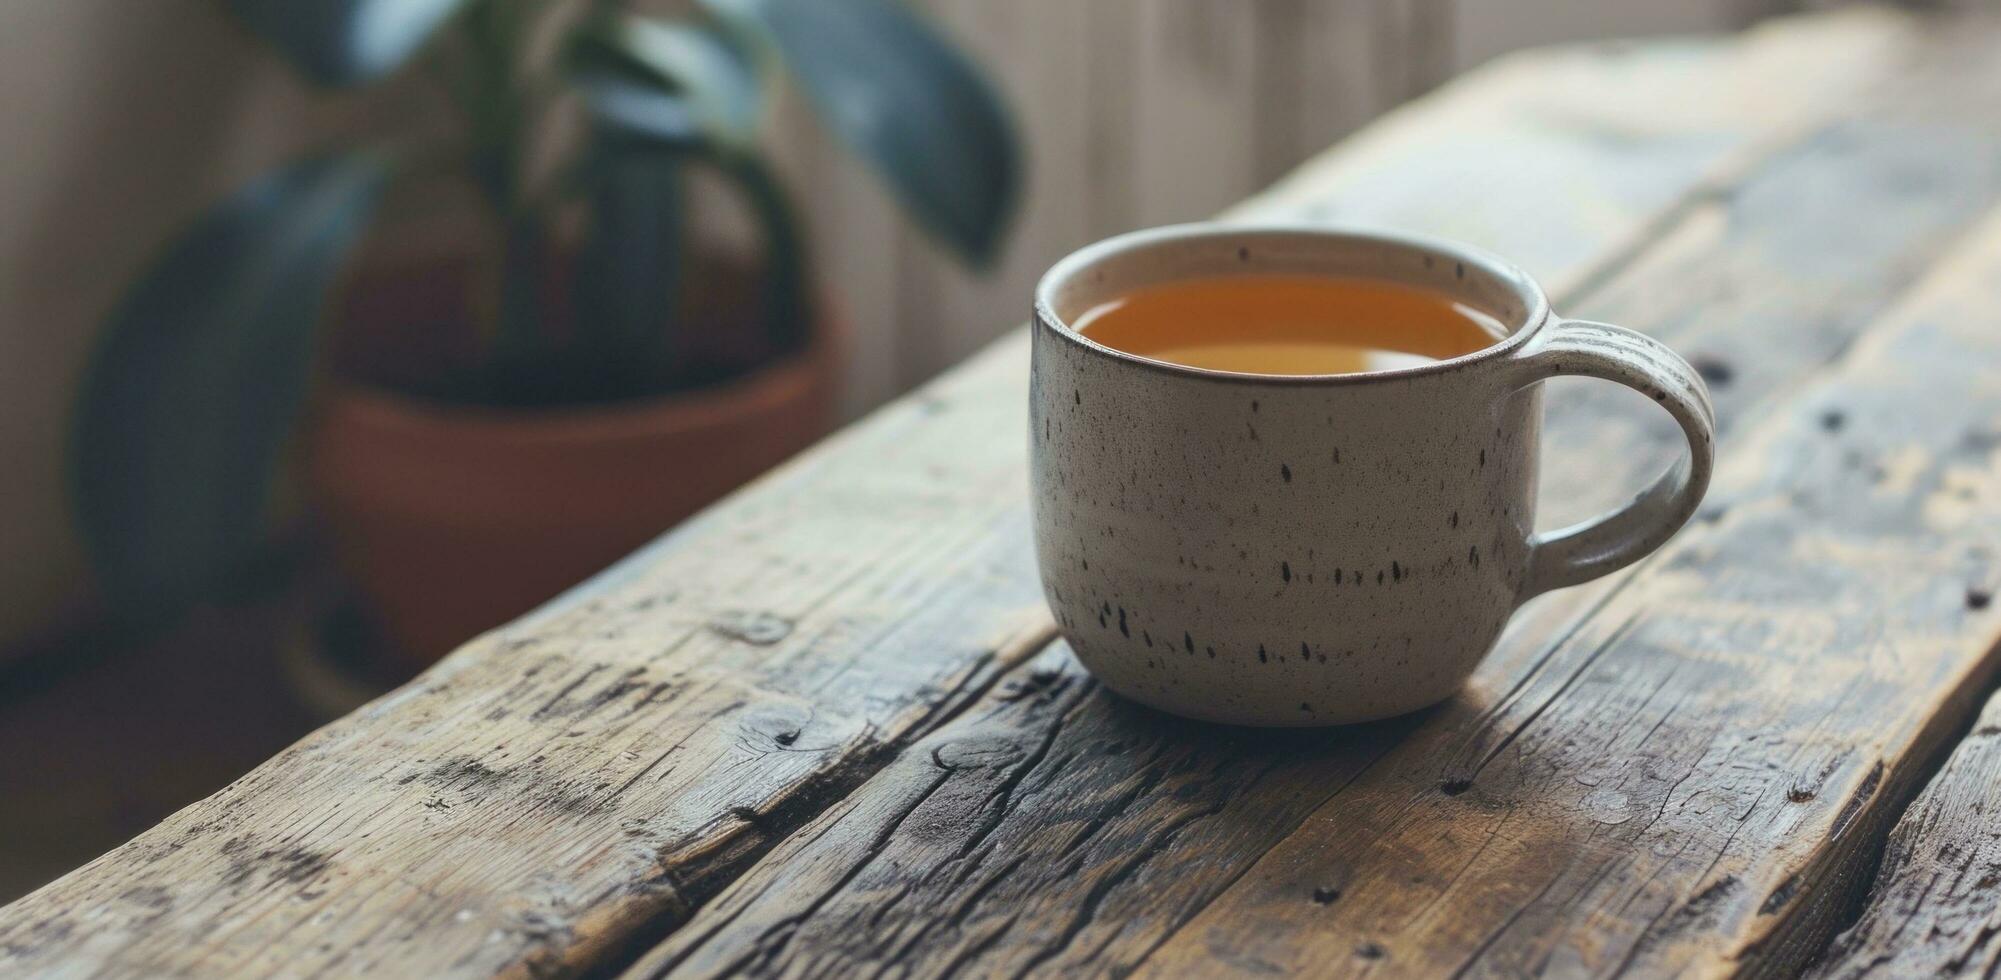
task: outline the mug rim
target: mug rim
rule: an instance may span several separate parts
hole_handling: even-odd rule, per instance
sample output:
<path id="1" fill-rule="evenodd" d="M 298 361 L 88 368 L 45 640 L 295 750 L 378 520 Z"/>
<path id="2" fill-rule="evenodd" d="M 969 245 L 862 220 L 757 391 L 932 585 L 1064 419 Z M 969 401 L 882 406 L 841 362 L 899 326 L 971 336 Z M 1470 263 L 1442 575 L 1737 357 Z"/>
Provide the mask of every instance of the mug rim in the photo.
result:
<path id="1" fill-rule="evenodd" d="M 1034 306 L 1038 327 L 1093 353 L 1152 371 L 1194 379 L 1243 384 L 1311 386 L 1354 385 L 1400 380 L 1448 372 L 1510 354 L 1528 342 L 1550 318 L 1550 307 L 1542 287 L 1521 268 L 1478 246 L 1423 234 L 1339 225 L 1275 222 L 1240 223 L 1211 221 L 1168 225 L 1123 233 L 1082 247 L 1053 264 L 1037 283 Z M 1055 313 L 1052 301 L 1057 289 L 1111 257 L 1169 243 L 1267 234 L 1277 234 L 1410 248 L 1476 267 L 1517 292 L 1524 305 L 1523 321 L 1499 341 L 1464 355 L 1403 368 L 1329 374 L 1276 374 L 1224 371 L 1146 357 L 1092 341 Z"/>

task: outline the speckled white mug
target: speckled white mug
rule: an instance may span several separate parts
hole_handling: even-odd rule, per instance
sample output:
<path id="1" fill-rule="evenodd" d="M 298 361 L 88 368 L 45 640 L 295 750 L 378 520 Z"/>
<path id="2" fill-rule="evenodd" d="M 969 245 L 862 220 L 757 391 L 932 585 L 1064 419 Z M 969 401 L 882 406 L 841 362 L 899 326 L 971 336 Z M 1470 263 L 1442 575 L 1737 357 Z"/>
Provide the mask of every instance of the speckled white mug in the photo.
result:
<path id="1" fill-rule="evenodd" d="M 1713 462 L 1713 414 L 1704 383 L 1685 361 L 1654 340 L 1622 328 L 1555 317 L 1541 289 L 1517 268 L 1471 247 L 1414 236 L 1266 226 L 1186 225 L 1133 233 L 1089 246 L 1055 265 L 1037 287 L 1030 406 L 1035 541 L 1045 595 L 1076 655 L 1109 689 L 1174 714 L 1236 724 L 1291 726 L 1362 722 L 1412 711 L 1452 695 L 1491 647 L 1514 609 L 1533 595 L 1607 574 L 1654 550 L 1687 522 L 1706 490 Z M 1508 336 L 1472 354 L 1407 369 L 1329 376 L 1276 376 L 1218 372 L 1148 359 L 1097 344 L 1069 326 L 1082 310 L 1148 283 L 1234 274 L 1308 274 L 1387 280 L 1442 292 L 1504 324 Z M 1685 432 L 1690 451 L 1622 509 L 1571 528 L 1533 532 L 1543 379 L 1585 375 L 1628 385 L 1664 406 Z"/>

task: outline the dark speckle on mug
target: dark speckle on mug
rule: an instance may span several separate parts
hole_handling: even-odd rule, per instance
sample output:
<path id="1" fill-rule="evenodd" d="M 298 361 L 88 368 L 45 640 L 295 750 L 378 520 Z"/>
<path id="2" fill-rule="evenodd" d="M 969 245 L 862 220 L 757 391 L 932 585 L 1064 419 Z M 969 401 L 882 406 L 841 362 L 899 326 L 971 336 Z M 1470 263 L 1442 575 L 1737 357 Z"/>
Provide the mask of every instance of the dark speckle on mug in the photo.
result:
<path id="1" fill-rule="evenodd" d="M 1281 561 L 1281 572 L 1282 580 L 1289 583 L 1293 577 L 1289 566 L 1289 562 Z"/>
<path id="2" fill-rule="evenodd" d="M 1130 637 L 1130 632 L 1128 627 L 1126 610 L 1122 606 L 1118 608 L 1118 627 L 1122 635 L 1129 639 Z"/>
<path id="3" fill-rule="evenodd" d="M 1260 663 L 1265 663 L 1269 662 L 1267 652 L 1264 646 L 1260 644 L 1257 651 L 1258 659 Z"/>
<path id="4" fill-rule="evenodd" d="M 1281 475 L 1284 482 L 1291 482 L 1292 474 L 1289 465 L 1281 463 Z"/>
<path id="5" fill-rule="evenodd" d="M 1192 654 L 1195 649 L 1191 634 L 1184 631 L 1184 644 L 1186 652 Z"/>

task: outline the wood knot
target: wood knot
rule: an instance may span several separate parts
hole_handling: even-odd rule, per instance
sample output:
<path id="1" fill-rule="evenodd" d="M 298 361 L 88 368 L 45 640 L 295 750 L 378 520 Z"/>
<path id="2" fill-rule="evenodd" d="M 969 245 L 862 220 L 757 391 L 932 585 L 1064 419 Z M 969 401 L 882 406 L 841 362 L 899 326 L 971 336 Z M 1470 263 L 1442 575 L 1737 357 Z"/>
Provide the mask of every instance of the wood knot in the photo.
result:
<path id="1" fill-rule="evenodd" d="M 1442 781 L 1439 786 L 1440 791 L 1446 795 L 1455 797 L 1464 793 L 1472 787 L 1472 780 L 1467 778 L 1453 778 Z"/>
<path id="2" fill-rule="evenodd" d="M 794 625 L 791 620 L 764 612 L 729 611 L 718 615 L 709 624 L 711 630 L 725 637 L 758 646 L 766 646 L 778 643 L 790 634 Z"/>
<path id="3" fill-rule="evenodd" d="M 1319 905 L 1328 905 L 1340 898 L 1341 894 L 1339 889 L 1331 887 L 1320 887 L 1313 890 L 1312 895 L 1312 901 Z"/>

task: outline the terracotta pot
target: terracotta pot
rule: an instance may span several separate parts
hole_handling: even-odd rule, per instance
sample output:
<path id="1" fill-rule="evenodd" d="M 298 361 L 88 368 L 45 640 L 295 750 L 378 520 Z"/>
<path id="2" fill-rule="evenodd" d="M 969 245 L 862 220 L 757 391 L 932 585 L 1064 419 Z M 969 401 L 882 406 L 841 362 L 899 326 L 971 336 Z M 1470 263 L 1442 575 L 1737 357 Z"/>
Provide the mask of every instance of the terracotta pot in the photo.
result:
<path id="1" fill-rule="evenodd" d="M 722 495 L 815 441 L 832 425 L 838 335 L 824 319 L 804 351 L 730 382 L 657 399 L 569 409 L 510 410 L 431 403 L 352 382 L 333 385 L 308 439 L 308 485 L 331 536 L 335 557 L 410 666 L 426 665 L 469 638 L 520 614 L 605 567 Z"/>

